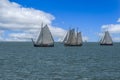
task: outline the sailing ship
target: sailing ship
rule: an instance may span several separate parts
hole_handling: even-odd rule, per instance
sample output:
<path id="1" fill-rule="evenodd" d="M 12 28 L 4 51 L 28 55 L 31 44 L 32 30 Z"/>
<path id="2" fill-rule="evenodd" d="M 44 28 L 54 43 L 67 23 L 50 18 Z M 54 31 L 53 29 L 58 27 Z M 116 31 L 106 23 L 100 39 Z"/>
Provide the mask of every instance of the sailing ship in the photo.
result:
<path id="1" fill-rule="evenodd" d="M 67 33 L 63 41 L 64 45 L 67 46 L 82 46 L 82 39 L 81 32 L 75 32 L 75 29 L 70 29 Z"/>
<path id="2" fill-rule="evenodd" d="M 103 37 L 100 41 L 100 45 L 113 45 L 113 42 L 111 37 L 108 31 L 105 31 L 105 33 Z"/>
<path id="3" fill-rule="evenodd" d="M 36 42 L 32 39 L 32 41 L 34 45 L 34 47 L 53 47 L 54 45 L 54 41 L 51 33 L 47 25 L 43 26 L 45 27 L 42 26 L 41 30 Z"/>

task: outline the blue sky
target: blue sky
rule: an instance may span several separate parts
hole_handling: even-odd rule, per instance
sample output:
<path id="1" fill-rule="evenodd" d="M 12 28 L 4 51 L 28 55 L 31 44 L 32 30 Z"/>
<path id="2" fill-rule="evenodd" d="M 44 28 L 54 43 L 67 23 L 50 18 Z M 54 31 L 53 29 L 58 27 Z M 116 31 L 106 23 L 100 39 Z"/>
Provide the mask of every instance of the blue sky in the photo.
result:
<path id="1" fill-rule="evenodd" d="M 70 28 L 68 27 L 75 28 L 79 27 L 79 31 L 82 31 L 83 36 L 87 36 L 89 39 L 89 41 L 98 41 L 99 39 L 99 35 L 98 37 L 97 33 L 100 33 L 102 29 L 103 24 L 104 25 L 115 24 L 113 25 L 119 24 L 120 21 L 117 20 L 120 18 L 120 0 L 10 0 L 10 2 L 15 2 L 19 4 L 23 7 L 28 8 L 34 8 L 34 9 L 43 11 L 50 14 L 54 16 L 56 18 L 52 21 L 52 25 L 57 26 L 65 30 L 67 30 Z"/>

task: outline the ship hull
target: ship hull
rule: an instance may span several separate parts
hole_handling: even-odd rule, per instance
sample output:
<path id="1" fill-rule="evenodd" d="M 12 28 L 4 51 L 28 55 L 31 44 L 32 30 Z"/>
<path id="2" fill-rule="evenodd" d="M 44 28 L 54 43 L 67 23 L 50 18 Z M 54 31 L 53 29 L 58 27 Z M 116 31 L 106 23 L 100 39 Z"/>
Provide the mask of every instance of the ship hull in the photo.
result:
<path id="1" fill-rule="evenodd" d="M 82 44 L 76 45 L 68 44 L 64 44 L 64 46 L 82 46 Z"/>
<path id="2" fill-rule="evenodd" d="M 112 46 L 114 45 L 112 44 L 99 44 L 101 45 Z"/>
<path id="3" fill-rule="evenodd" d="M 42 44 L 44 45 L 38 45 L 34 44 L 34 47 L 54 47 L 54 45 Z"/>

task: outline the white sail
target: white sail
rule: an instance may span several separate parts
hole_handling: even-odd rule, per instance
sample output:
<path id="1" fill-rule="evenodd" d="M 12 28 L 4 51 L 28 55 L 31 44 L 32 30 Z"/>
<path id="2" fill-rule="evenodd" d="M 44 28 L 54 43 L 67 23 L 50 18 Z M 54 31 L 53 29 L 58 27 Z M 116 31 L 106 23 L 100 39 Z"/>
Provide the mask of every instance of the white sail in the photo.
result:
<path id="1" fill-rule="evenodd" d="M 78 32 L 77 35 L 77 45 L 78 45 L 82 44 L 83 40 L 82 42 L 82 37 L 81 32 Z"/>
<path id="2" fill-rule="evenodd" d="M 42 44 L 53 44 L 54 42 L 52 35 L 47 25 L 45 25 L 43 29 L 43 35 Z"/>
<path id="3" fill-rule="evenodd" d="M 72 45 L 76 45 L 77 37 L 75 33 L 75 29 L 72 29 L 71 34 L 70 44 Z"/>
<path id="4" fill-rule="evenodd" d="M 54 45 L 54 41 L 51 33 L 47 25 L 45 25 L 45 26 L 41 28 L 41 31 L 35 44 L 36 45 Z"/>
<path id="5" fill-rule="evenodd" d="M 67 38 L 64 43 L 66 44 L 70 44 L 71 39 L 72 35 L 71 37 L 71 31 L 73 30 L 69 30 L 68 33 L 68 35 L 66 35 Z"/>
<path id="6" fill-rule="evenodd" d="M 106 31 L 104 36 L 101 40 L 100 43 L 103 44 L 112 44 L 113 42 L 111 37 L 108 31 Z"/>
<path id="7" fill-rule="evenodd" d="M 43 39 L 42 41 L 43 37 L 43 27 L 42 27 L 39 35 L 37 40 L 35 44 L 42 44 L 42 43 Z"/>
<path id="8" fill-rule="evenodd" d="M 69 31 L 68 31 L 63 41 L 63 43 L 66 43 L 68 39 L 69 35 Z"/>
<path id="9" fill-rule="evenodd" d="M 77 33 L 76 31 L 75 33 L 75 29 L 70 29 L 72 30 L 69 30 L 65 38 L 64 37 L 64 41 L 63 41 L 65 45 L 72 46 L 78 46 L 82 44 L 82 39 L 81 32 Z"/>

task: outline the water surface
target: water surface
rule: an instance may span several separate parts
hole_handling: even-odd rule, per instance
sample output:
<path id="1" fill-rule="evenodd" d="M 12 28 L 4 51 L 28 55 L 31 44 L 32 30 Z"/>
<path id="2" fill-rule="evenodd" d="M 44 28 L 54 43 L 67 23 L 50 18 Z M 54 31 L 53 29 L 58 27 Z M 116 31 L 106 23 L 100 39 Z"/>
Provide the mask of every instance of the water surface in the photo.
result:
<path id="1" fill-rule="evenodd" d="M 79 47 L 64 47 L 63 44 L 59 43 L 55 43 L 55 47 L 46 47 L 48 48 L 42 47 L 37 47 L 39 48 L 33 47 L 32 43 L 28 42 L 1 42 L 0 45 L 0 80 L 120 80 L 120 43 L 115 43 L 114 46 L 101 46 L 97 43 L 85 43 L 83 46 Z"/>

